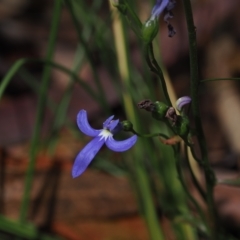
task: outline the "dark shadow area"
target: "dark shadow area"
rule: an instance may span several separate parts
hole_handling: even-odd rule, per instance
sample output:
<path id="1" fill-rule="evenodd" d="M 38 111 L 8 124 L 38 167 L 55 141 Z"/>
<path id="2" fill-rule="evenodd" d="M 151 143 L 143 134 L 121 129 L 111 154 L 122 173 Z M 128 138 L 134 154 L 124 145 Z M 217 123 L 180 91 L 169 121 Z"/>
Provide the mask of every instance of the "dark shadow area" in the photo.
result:
<path id="1" fill-rule="evenodd" d="M 51 228 L 54 216 L 57 197 L 57 194 L 61 172 L 61 164 L 59 161 L 55 161 L 52 166 L 46 174 L 46 176 L 41 188 L 37 196 L 36 195 L 36 200 L 34 201 L 29 215 L 30 219 L 34 219 L 42 210 L 42 205 L 44 204 L 45 205 L 44 212 L 44 219 L 43 223 L 39 228 L 40 231 L 49 232 L 51 232 Z"/>
<path id="2" fill-rule="evenodd" d="M 4 148 L 0 148 L 0 214 L 3 214 L 4 212 L 4 190 L 5 176 L 6 160 L 5 162 L 6 157 L 6 153 Z"/>

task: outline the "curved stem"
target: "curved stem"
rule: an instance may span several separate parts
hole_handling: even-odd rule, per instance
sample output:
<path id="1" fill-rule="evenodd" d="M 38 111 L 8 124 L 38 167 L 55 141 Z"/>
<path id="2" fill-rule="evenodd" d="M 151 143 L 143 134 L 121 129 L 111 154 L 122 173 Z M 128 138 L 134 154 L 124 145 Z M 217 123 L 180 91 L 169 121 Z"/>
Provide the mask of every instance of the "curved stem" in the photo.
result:
<path id="1" fill-rule="evenodd" d="M 187 152 L 187 145 L 185 145 L 184 148 L 187 160 L 187 165 L 189 169 L 193 182 L 195 186 L 199 192 L 202 197 L 205 202 L 206 200 L 206 194 L 200 185 L 192 169 L 192 166 L 191 166 L 189 158 Z"/>
<path id="2" fill-rule="evenodd" d="M 171 106 L 173 106 L 172 105 L 168 92 L 167 87 L 162 70 L 161 69 L 156 60 L 154 55 L 152 43 L 145 45 L 145 57 L 148 65 L 151 71 L 153 72 L 159 77 L 161 84 L 164 95 L 165 98 L 168 105 Z"/>
<path id="3" fill-rule="evenodd" d="M 4 91 L 12 79 L 13 76 L 26 64 L 30 62 L 34 62 L 41 63 L 45 64 L 46 66 L 50 65 L 49 66 L 56 68 L 69 75 L 72 79 L 76 80 L 87 93 L 97 102 L 101 102 L 101 98 L 93 91 L 89 85 L 82 80 L 77 74 L 65 67 L 57 63 L 53 62 L 49 60 L 45 60 L 32 58 L 22 58 L 24 59 L 20 59 L 15 62 L 7 73 L 2 80 L 1 84 L 0 85 L 0 99 L 1 99 L 4 92 Z"/>
<path id="4" fill-rule="evenodd" d="M 188 145 L 190 148 L 193 158 L 201 165 L 203 165 L 202 160 L 198 158 L 193 147 L 193 145 Z"/>

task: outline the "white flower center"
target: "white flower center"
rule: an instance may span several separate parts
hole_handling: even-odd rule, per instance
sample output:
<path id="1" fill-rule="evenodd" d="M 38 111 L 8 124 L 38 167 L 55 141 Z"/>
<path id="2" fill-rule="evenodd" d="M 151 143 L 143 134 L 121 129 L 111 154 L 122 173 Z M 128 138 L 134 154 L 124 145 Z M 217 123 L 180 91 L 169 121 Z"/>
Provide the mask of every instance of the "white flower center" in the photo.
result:
<path id="1" fill-rule="evenodd" d="M 100 133 L 99 134 L 100 138 L 101 136 L 100 141 L 101 139 L 102 141 L 103 137 L 106 142 L 107 138 L 114 136 L 113 135 L 110 131 L 106 129 L 102 129 Z"/>

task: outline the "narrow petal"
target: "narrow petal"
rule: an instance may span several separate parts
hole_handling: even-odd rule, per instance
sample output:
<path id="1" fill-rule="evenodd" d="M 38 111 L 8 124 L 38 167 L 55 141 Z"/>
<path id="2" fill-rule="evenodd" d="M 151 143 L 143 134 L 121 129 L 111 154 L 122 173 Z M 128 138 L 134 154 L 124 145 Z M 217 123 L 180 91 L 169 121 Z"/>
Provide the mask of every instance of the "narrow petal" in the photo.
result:
<path id="1" fill-rule="evenodd" d="M 80 152 L 77 156 L 74 163 L 72 170 L 72 176 L 73 178 L 77 177 L 83 173 L 86 169 L 105 142 L 104 139 L 100 140 L 100 137 L 96 137 L 85 146 Z"/>
<path id="2" fill-rule="evenodd" d="M 92 128 L 89 124 L 87 117 L 87 112 L 84 110 L 80 110 L 77 116 L 77 124 L 80 130 L 85 134 L 89 136 L 93 137 L 97 136 L 100 132 L 102 130 L 96 130 Z"/>
<path id="3" fill-rule="evenodd" d="M 191 98 L 187 96 L 184 96 L 180 98 L 176 101 L 176 107 L 180 112 L 182 110 L 183 106 L 190 103 L 191 102 Z"/>
<path id="4" fill-rule="evenodd" d="M 135 144 L 137 140 L 137 136 L 135 135 L 133 135 L 133 136 L 125 140 L 121 141 L 117 141 L 112 138 L 114 137 L 110 137 L 106 140 L 106 144 L 108 148 L 116 152 L 121 152 L 125 151 L 129 149 Z"/>
<path id="5" fill-rule="evenodd" d="M 111 131 L 115 129 L 116 125 L 117 126 L 119 122 L 119 120 L 113 120 L 113 121 L 109 123 L 108 129 Z"/>
<path id="6" fill-rule="evenodd" d="M 107 127 L 111 121 L 114 117 L 114 115 L 111 116 L 106 120 L 105 121 L 103 124 L 103 128 L 107 128 Z"/>
<path id="7" fill-rule="evenodd" d="M 123 130 L 123 126 L 122 123 L 119 122 L 119 120 L 118 120 L 118 124 L 114 127 L 115 128 L 111 130 L 111 133 L 114 135 L 119 132 Z"/>
<path id="8" fill-rule="evenodd" d="M 169 0 L 157 0 L 157 1 L 155 5 L 152 10 L 152 17 L 159 17 L 159 16 L 164 10 L 168 5 L 169 4 Z"/>

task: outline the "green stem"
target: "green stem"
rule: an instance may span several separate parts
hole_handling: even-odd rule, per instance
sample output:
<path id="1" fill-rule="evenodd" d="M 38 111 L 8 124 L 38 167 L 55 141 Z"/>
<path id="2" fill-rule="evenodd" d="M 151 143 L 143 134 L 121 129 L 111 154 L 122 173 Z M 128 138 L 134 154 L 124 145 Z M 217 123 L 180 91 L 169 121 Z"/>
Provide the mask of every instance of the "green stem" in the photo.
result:
<path id="1" fill-rule="evenodd" d="M 19 59 L 18 61 L 14 63 L 3 78 L 2 80 L 1 78 L 0 91 L 0 99 L 1 99 L 6 88 L 10 82 L 12 78 L 16 73 L 27 61 L 26 59 Z"/>
<path id="2" fill-rule="evenodd" d="M 161 83 L 162 90 L 164 94 L 164 96 L 168 105 L 171 106 L 173 106 L 172 105 L 168 92 L 166 82 L 164 78 L 163 72 L 162 71 L 155 58 L 153 50 L 153 46 L 152 43 L 149 44 L 144 47 L 146 48 L 145 53 L 145 57 L 148 65 L 151 71 L 155 73 L 159 78 Z"/>
<path id="3" fill-rule="evenodd" d="M 204 191 L 200 185 L 193 171 L 190 163 L 190 159 L 188 158 L 187 151 L 187 147 L 189 146 L 185 145 L 184 148 L 185 148 L 185 152 L 187 157 L 187 165 L 189 169 L 190 173 L 191 176 L 194 184 L 202 197 L 205 202 L 206 200 L 206 195 Z"/>
<path id="4" fill-rule="evenodd" d="M 185 182 L 181 168 L 179 153 L 176 157 L 176 168 L 178 173 L 179 181 L 180 181 L 183 188 L 187 196 L 193 204 L 194 205 L 196 209 L 199 214 L 199 215 L 202 220 L 204 224 L 205 222 L 207 229 L 208 227 L 205 215 L 203 211 L 196 200 L 195 199 L 189 191 L 189 189 Z"/>
<path id="5" fill-rule="evenodd" d="M 35 239 L 44 240 L 62 240 L 62 238 L 52 236 L 44 234 L 38 229 L 37 228 L 37 227 L 30 223 L 26 223 L 22 224 L 13 220 L 8 219 L 8 218 L 1 215 L 0 216 L 0 233 L 9 233 L 9 235 L 7 238 L 5 234 L 2 238 L 1 234 L 0 237 L 1 240 L 6 239 L 14 239 L 14 240 L 18 239 L 23 240 L 21 239 L 31 240 Z"/>
<path id="6" fill-rule="evenodd" d="M 132 8 L 132 6 L 131 8 L 129 4 L 126 0 L 125 3 L 125 5 L 127 9 L 127 10 L 130 14 L 134 20 L 134 21 L 140 30 L 142 28 L 142 24 L 139 18 L 138 17 L 138 16 Z"/>
<path id="7" fill-rule="evenodd" d="M 210 164 L 208 157 L 208 153 L 204 134 L 202 126 L 199 105 L 198 88 L 199 90 L 198 68 L 197 47 L 196 34 L 196 30 L 194 24 L 191 4 L 190 0 L 183 0 L 188 31 L 189 42 L 190 62 L 191 87 L 192 107 L 192 111 L 195 124 L 196 131 L 196 135 L 199 143 L 203 164 L 203 168 L 206 182 L 207 200 L 208 204 L 208 208 L 211 224 L 211 240 L 218 240 L 217 225 L 217 221 L 216 210 L 214 205 L 213 190 L 215 183 L 215 176 Z"/>
<path id="8" fill-rule="evenodd" d="M 143 212 L 145 220 L 147 225 L 151 240 L 164 240 L 164 238 L 156 212 L 155 205 L 154 207 L 153 201 L 150 182 L 148 178 L 148 175 L 145 168 L 144 164 L 140 161 L 139 160 L 136 164 L 135 174 L 138 186 L 140 198 L 141 201 L 142 199 Z M 138 157 L 138 161 L 141 157 L 136 155 L 135 153 L 135 157 Z"/>
<path id="9" fill-rule="evenodd" d="M 190 171 L 191 176 L 194 184 L 198 190 L 202 197 L 205 202 L 206 200 L 206 195 L 199 183 L 194 174 L 192 170 L 192 167 L 191 167 L 189 158 L 187 156 L 187 164 Z M 133 128 L 132 130 L 131 133 L 138 135 L 136 136 L 147 138 L 158 137 L 162 137 L 166 139 L 170 138 L 166 135 L 161 133 L 154 133 L 144 134 L 136 132 Z M 184 147 L 185 145 L 185 151 L 187 154 L 187 146 L 185 143 Z"/>
<path id="10" fill-rule="evenodd" d="M 190 147 L 191 153 L 196 162 L 198 162 L 201 166 L 203 164 L 202 161 L 203 160 L 200 160 L 197 156 L 195 152 L 194 147 L 193 145 L 188 146 Z"/>
<path id="11" fill-rule="evenodd" d="M 116 7 L 119 11 L 120 12 L 124 15 L 129 25 L 136 35 L 136 37 L 137 35 L 140 39 L 141 37 L 142 24 L 140 20 L 135 12 L 129 4 L 128 1 L 121 1 L 121 3 L 117 4 L 113 4 L 112 6 Z"/>
<path id="12" fill-rule="evenodd" d="M 46 141 L 48 145 L 48 148 L 52 154 L 57 144 L 58 135 L 56 134 L 63 126 L 65 122 L 67 114 L 68 107 L 72 96 L 72 92 L 74 87 L 74 83 L 73 78 L 71 75 L 69 78 L 69 82 L 70 82 L 68 86 L 65 90 L 62 98 L 55 110 L 54 112 L 54 116 L 52 126 L 49 132 L 51 137 L 49 137 L 49 141 Z M 80 47 L 78 47 L 76 52 L 72 70 L 73 73 L 77 74 L 81 65 L 82 65 L 84 54 L 80 49 Z"/>
<path id="13" fill-rule="evenodd" d="M 23 198 L 20 209 L 20 216 L 19 218 L 20 222 L 25 222 L 27 217 L 27 213 L 29 205 L 30 199 L 30 194 L 32 183 L 33 177 L 36 158 L 37 149 L 40 137 L 41 127 L 44 115 L 44 111 L 47 97 L 46 97 L 50 79 L 51 68 L 49 66 L 45 66 L 43 73 L 41 86 L 40 91 L 40 97 L 38 102 L 36 120 L 35 126 L 32 139 L 30 151 L 30 160 L 26 175 L 25 182 L 25 186 L 24 191 Z M 58 0 L 54 2 L 53 16 L 47 52 L 46 59 L 50 61 L 53 57 L 57 35 L 62 6 L 62 2 Z"/>
<path id="14" fill-rule="evenodd" d="M 203 83 L 215 81 L 227 80 L 231 80 L 235 81 L 233 80 L 239 81 L 240 79 L 240 78 L 213 78 L 211 79 L 205 79 L 200 81 L 200 83 Z"/>
<path id="15" fill-rule="evenodd" d="M 133 129 L 132 128 L 131 132 L 137 135 L 137 136 L 146 138 L 159 137 L 160 136 L 166 139 L 170 138 L 164 134 L 160 133 L 145 134 L 142 134 L 137 132 Z"/>
<path id="16" fill-rule="evenodd" d="M 41 60 L 43 59 L 39 59 L 23 58 L 25 59 L 21 59 L 17 60 L 7 73 L 2 80 L 0 87 L 0 99 L 1 99 L 4 92 L 4 91 L 10 82 L 13 76 L 26 64 L 32 62 L 42 63 L 48 66 L 48 65 L 62 71 L 63 72 L 67 74 L 73 79 L 78 82 L 81 86 L 95 101 L 99 103 L 100 101 L 100 97 L 87 85 L 77 74 L 65 67 L 61 65 L 51 61 Z"/>

